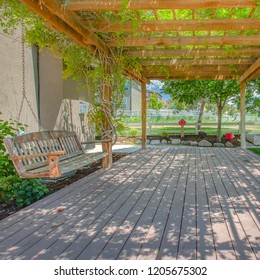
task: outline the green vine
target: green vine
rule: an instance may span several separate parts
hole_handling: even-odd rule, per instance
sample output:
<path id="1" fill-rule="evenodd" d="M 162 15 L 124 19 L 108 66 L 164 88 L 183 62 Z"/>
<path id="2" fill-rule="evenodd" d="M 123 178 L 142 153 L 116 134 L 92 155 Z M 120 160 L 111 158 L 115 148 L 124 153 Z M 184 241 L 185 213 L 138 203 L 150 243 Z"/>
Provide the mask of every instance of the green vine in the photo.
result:
<path id="1" fill-rule="evenodd" d="M 37 45 L 40 50 L 47 48 L 51 49 L 58 57 L 62 58 L 64 64 L 63 79 L 72 78 L 75 80 L 85 80 L 84 88 L 89 92 L 91 98 L 90 103 L 90 111 L 88 117 L 90 124 L 94 124 L 99 135 L 103 130 L 114 131 L 123 129 L 123 122 L 122 115 L 117 113 L 118 110 L 121 106 L 125 92 L 124 87 L 125 83 L 124 70 L 125 65 L 132 66 L 137 65 L 136 61 L 131 62 L 130 58 L 126 60 L 122 55 L 122 51 L 119 51 L 113 55 L 113 58 L 106 56 L 98 51 L 94 55 L 88 49 L 78 45 L 70 40 L 65 34 L 57 32 L 46 26 L 45 22 L 37 15 L 29 11 L 24 5 L 17 1 L 11 0 L 0 0 L 0 25 L 5 33 L 12 34 L 21 26 L 23 26 L 25 37 L 22 39 L 30 45 Z M 104 86 L 109 86 L 111 89 L 111 102 L 102 95 Z M 130 14 L 122 9 L 120 16 L 122 22 L 134 18 Z M 103 65 L 105 63 L 109 65 L 109 71 L 105 73 Z"/>

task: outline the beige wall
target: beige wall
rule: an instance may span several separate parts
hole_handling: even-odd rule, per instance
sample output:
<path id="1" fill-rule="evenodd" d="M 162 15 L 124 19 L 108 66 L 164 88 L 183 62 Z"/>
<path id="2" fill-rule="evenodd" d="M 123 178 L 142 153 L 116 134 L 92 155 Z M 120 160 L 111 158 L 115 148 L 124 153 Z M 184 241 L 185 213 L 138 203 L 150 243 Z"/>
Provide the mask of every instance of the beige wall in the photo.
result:
<path id="1" fill-rule="evenodd" d="M 85 103 L 90 100 L 87 91 L 82 89 L 82 84 L 71 79 L 63 80 L 62 75 L 63 65 L 62 60 L 54 56 L 50 50 L 44 49 L 39 55 L 39 66 L 37 63 L 37 53 L 30 48 L 26 48 L 25 58 L 26 62 L 25 66 L 26 72 L 26 95 L 33 110 L 34 115 L 25 100 L 21 116 L 21 122 L 28 125 L 26 132 L 38 131 L 38 121 L 34 116 L 38 117 L 37 106 L 37 94 L 40 102 L 40 114 L 41 130 L 75 130 L 83 142 L 94 138 L 93 129 L 88 127 L 86 113 L 80 113 L 80 103 Z M 22 57 L 21 30 L 16 33 L 12 39 L 10 36 L 2 35 L 0 31 L 0 105 L 0 111 L 3 113 L 2 118 L 7 119 L 11 118 L 18 119 L 18 114 L 22 99 Z"/>
<path id="2" fill-rule="evenodd" d="M 51 130 L 55 129 L 56 120 L 57 120 L 63 98 L 63 87 L 62 70 L 63 68 L 61 59 L 54 57 L 50 50 L 45 50 L 40 53 L 39 58 L 39 66 L 40 88 L 39 92 L 40 104 L 40 113 L 41 125 L 43 130 Z"/>
<path id="3" fill-rule="evenodd" d="M 132 92 L 131 96 L 132 100 L 131 105 L 132 103 L 132 111 L 140 111 L 141 109 L 141 92 L 138 90 L 132 87 Z"/>
<path id="4" fill-rule="evenodd" d="M 17 119 L 22 101 L 22 55 L 21 32 L 20 28 L 12 37 L 5 34 L 4 35 L 0 28 L 0 103 L 0 111 L 4 114 L 0 117 L 6 120 L 10 118 Z M 35 86 L 33 76 L 33 63 L 32 52 L 30 48 L 26 47 L 25 50 L 25 73 L 26 95 L 28 102 L 24 99 L 20 121 L 21 122 L 29 126 L 25 131 L 34 131 L 38 130 L 38 126 L 37 119 L 35 119 L 34 114 L 37 116 L 36 97 Z M 33 109 L 30 109 L 29 103 Z"/>
<path id="5" fill-rule="evenodd" d="M 44 50 L 40 55 L 40 105 L 41 124 L 44 129 L 53 130 L 51 129 L 60 130 L 76 131 L 82 141 L 93 139 L 93 128 L 88 128 L 86 114 L 80 114 L 80 104 L 89 101 L 89 96 L 86 90 L 83 90 L 83 84 L 77 81 L 71 79 L 63 80 L 62 77 L 63 64 L 60 58 L 54 57 L 50 50 Z"/>

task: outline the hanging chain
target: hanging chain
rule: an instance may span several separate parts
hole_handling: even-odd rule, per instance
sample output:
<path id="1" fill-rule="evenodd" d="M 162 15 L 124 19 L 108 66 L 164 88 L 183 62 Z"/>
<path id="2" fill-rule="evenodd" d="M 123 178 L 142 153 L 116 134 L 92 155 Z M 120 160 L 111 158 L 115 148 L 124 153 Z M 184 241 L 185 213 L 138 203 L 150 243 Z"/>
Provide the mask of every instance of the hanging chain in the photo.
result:
<path id="1" fill-rule="evenodd" d="M 17 121 L 19 124 L 22 112 L 23 105 L 25 99 L 27 103 L 29 107 L 29 108 L 31 111 L 33 116 L 37 123 L 38 123 L 38 118 L 35 113 L 30 102 L 27 97 L 26 92 L 25 74 L 26 69 L 25 66 L 25 51 L 24 34 L 24 29 L 22 26 L 22 99 L 21 104 L 18 115 Z"/>

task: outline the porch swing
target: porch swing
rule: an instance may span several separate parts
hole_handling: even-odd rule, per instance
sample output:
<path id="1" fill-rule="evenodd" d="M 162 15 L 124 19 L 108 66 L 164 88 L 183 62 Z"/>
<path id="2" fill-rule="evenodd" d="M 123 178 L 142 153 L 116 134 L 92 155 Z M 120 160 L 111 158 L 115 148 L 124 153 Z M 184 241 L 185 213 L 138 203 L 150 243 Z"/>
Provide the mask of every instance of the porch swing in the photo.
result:
<path id="1" fill-rule="evenodd" d="M 4 143 L 17 172 L 21 178 L 56 178 L 68 175 L 98 160 L 108 158 L 109 154 L 104 152 L 92 153 L 85 153 L 82 144 L 87 144 L 91 142 L 81 143 L 78 138 L 75 132 L 71 131 L 39 131 L 12 137 L 7 137 L 4 139 Z M 26 95 L 25 58 L 25 46 L 23 41 L 22 43 L 22 99 L 17 120 L 20 121 L 24 101 L 26 101 L 31 111 L 33 116 L 39 125 L 39 130 L 41 130 L 41 126 L 39 118 L 36 115 Z M 111 140 L 105 140 L 101 142 L 111 142 Z"/>

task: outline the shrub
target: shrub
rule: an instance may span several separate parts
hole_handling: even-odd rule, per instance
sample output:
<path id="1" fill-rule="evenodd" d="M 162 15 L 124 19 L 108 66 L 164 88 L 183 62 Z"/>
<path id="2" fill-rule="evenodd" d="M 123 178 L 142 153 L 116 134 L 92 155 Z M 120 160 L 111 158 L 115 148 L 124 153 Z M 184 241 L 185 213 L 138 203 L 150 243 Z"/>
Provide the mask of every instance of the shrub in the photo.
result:
<path id="1" fill-rule="evenodd" d="M 23 131 L 25 126 L 11 119 L 9 121 L 5 121 L 1 119 L 0 120 L 0 178 L 3 177 L 16 174 L 15 168 L 14 167 L 12 163 L 9 159 L 9 157 L 6 153 L 6 149 L 4 145 L 4 138 L 8 136 L 16 136 L 18 130 L 22 130 Z M 0 111 L 0 115 L 2 114 Z"/>
<path id="2" fill-rule="evenodd" d="M 137 129 L 130 129 L 129 132 L 129 137 L 137 137 L 138 131 Z"/>
<path id="3" fill-rule="evenodd" d="M 161 136 L 165 137 L 169 137 L 169 133 L 165 131 L 164 130 L 161 134 Z"/>
<path id="4" fill-rule="evenodd" d="M 49 189 L 45 186 L 41 184 L 38 180 L 34 179 L 23 179 L 16 175 L 11 175 L 6 177 L 0 178 L 0 203 L 11 204 L 15 203 L 17 207 L 21 208 L 21 207 L 29 205 L 43 197 L 49 193 Z"/>
<path id="5" fill-rule="evenodd" d="M 41 184 L 35 179 L 23 179 L 19 177 L 13 165 L 12 161 L 9 160 L 9 157 L 6 153 L 6 149 L 3 141 L 5 137 L 10 136 L 16 136 L 18 129 L 23 131 L 25 126 L 11 119 L 7 121 L 0 119 L 0 203 L 12 204 L 15 203 L 19 208 L 25 206 L 29 205 L 34 202 L 46 195 L 49 191 L 49 189 Z M 2 114 L 0 111 L 0 115 Z"/>

